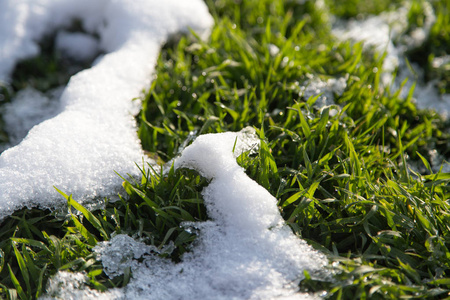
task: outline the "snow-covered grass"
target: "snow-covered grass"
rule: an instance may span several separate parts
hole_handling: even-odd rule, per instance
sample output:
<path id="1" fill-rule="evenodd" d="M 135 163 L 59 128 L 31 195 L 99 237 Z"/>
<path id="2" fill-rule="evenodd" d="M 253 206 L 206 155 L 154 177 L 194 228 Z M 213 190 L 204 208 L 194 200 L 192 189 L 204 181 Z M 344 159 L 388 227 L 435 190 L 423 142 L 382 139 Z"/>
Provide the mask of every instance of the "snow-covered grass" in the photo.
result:
<path id="1" fill-rule="evenodd" d="M 408 7 L 408 34 L 426 23 L 420 8 L 431 4 L 435 18 L 426 40 L 402 53 L 425 71 L 422 79 L 434 83 L 441 94 L 448 93 L 446 64 L 434 59 L 449 55 L 448 4 L 444 1 L 412 1 L 407 6 L 401 1 L 378 1 L 372 6 L 365 1 L 244 1 L 219 0 L 207 2 L 216 23 L 207 42 L 194 36 L 174 38 L 166 44 L 157 63 L 151 87 L 142 100 L 143 108 L 138 118 L 139 136 L 148 155 L 163 165 L 159 171 L 138 162 L 142 177 L 134 181 L 124 175 L 123 188 L 117 201 L 106 200 L 104 208 L 88 210 L 65 194 L 72 215 L 33 208 L 16 211 L 0 225 L 0 288 L 5 298 L 32 298 L 42 294 L 48 281 L 49 296 L 58 296 L 60 286 L 67 286 L 65 297 L 120 297 L 155 285 L 154 296 L 167 295 L 189 299 L 192 295 L 255 298 L 322 296 L 341 299 L 418 297 L 445 298 L 450 292 L 449 174 L 439 171 L 443 159 L 449 158 L 449 122 L 436 111 L 417 109 L 412 90 L 386 86 L 381 77 L 386 68 L 382 55 L 352 41 L 339 41 L 332 30 L 353 16 L 359 20 Z M 317 274 L 297 257 L 297 251 L 305 251 L 322 264 L 322 257 L 301 242 L 300 237 L 327 257 L 329 264 L 326 272 Z M 253 127 L 259 137 L 259 148 L 252 142 L 241 148 L 235 134 L 198 136 L 203 134 L 239 131 L 247 126 Z M 234 282 L 228 275 L 240 268 L 249 274 Z M 189 290 L 192 273 L 201 275 L 193 290 Z M 280 224 L 278 212 L 297 237 Z M 263 280 L 269 280 L 266 291 L 257 285 Z M 218 161 L 226 167 L 222 172 L 215 167 Z M 269 277 L 260 278 L 260 271 L 270 273 Z M 323 92 L 322 98 L 309 95 Z M 152 275 L 152 262 L 158 272 Z M 239 149 L 254 149 L 242 154 Z"/>

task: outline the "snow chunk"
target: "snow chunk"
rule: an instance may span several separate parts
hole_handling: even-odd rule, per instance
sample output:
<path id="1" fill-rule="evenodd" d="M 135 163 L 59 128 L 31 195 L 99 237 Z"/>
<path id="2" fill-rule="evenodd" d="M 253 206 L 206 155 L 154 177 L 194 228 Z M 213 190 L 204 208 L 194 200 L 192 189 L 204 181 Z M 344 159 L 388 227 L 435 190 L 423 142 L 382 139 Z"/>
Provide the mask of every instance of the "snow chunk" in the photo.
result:
<path id="1" fill-rule="evenodd" d="M 211 220 L 203 223 L 191 223 L 186 225 L 198 229 L 198 237 L 191 252 L 185 253 L 180 263 L 176 264 L 171 261 L 152 254 L 154 248 L 123 235 L 116 236 L 109 242 L 105 242 L 96 247 L 105 268 L 111 275 L 120 275 L 127 266 L 132 269 L 132 279 L 126 287 L 120 290 L 123 299 L 279 299 L 287 297 L 291 299 L 305 299 L 313 296 L 298 292 L 298 282 L 304 278 L 303 271 L 307 270 L 314 275 L 328 264 L 326 258 L 297 237 L 285 223 L 278 210 L 275 199 L 270 193 L 247 176 L 242 168 L 236 163 L 236 157 L 245 150 L 253 149 L 259 142 L 255 134 L 248 130 L 237 133 L 231 132 L 199 136 L 192 144 L 185 149 L 175 163 L 176 169 L 185 167 L 195 169 L 211 181 L 202 193 Z M 115 298 L 117 294 L 111 294 L 111 299 Z"/>
<path id="2" fill-rule="evenodd" d="M 93 249 L 99 256 L 102 262 L 106 274 L 111 278 L 122 275 L 127 268 L 136 269 L 138 265 L 137 259 L 141 258 L 145 254 L 158 253 L 162 252 L 156 247 L 147 245 L 141 242 L 136 241 L 127 235 L 123 234 L 118 234 L 111 239 L 110 242 L 101 242 Z"/>
<path id="3" fill-rule="evenodd" d="M 20 144 L 3 152 L 0 157 L 0 220 L 23 206 L 39 206 L 52 208 L 66 202 L 55 190 L 53 186 L 73 195 L 75 199 L 84 202 L 88 199 L 101 198 L 111 195 L 120 189 L 122 181 L 115 171 L 121 174 L 140 175 L 134 164 L 142 162 L 143 152 L 136 133 L 135 121 L 132 115 L 139 110 L 139 102 L 131 99 L 139 97 L 142 90 L 149 86 L 161 44 L 172 34 L 190 28 L 201 33 L 207 33 L 214 22 L 205 5 L 201 0 L 186 1 L 182 0 L 138 0 L 134 1 L 120 0 L 77 1 L 55 0 L 25 0 L 18 2 L 14 0 L 0 1 L 0 79 L 8 79 L 17 60 L 37 54 L 39 50 L 36 42 L 46 34 L 69 25 L 75 17 L 82 22 L 85 31 L 99 36 L 101 50 L 106 53 L 92 68 L 81 71 L 71 78 L 60 99 L 61 111 L 58 115 L 33 127 Z M 72 50 L 81 53 L 86 46 L 86 39 L 78 44 L 72 43 Z"/>

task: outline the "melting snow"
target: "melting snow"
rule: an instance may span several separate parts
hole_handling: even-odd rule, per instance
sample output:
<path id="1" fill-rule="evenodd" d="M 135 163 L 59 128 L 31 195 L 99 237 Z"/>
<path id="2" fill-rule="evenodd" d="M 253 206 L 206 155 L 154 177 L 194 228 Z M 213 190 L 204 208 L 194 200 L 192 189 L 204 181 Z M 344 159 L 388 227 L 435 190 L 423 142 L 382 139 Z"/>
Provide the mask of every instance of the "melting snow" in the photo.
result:
<path id="1" fill-rule="evenodd" d="M 341 40 L 346 40 L 363 41 L 365 47 L 372 48 L 381 53 L 385 51 L 387 55 L 383 63 L 382 83 L 386 86 L 393 84 L 394 89 L 399 88 L 404 79 L 408 78 L 410 79 L 406 85 L 402 90 L 403 96 L 406 96 L 415 79 L 419 79 L 418 83 L 415 88 L 414 97 L 419 108 L 424 109 L 433 109 L 439 113 L 444 117 L 450 117 L 450 94 L 440 95 L 432 82 L 425 84 L 421 82 L 423 76 L 423 72 L 419 66 L 412 64 L 413 72 L 410 69 L 405 61 L 405 52 L 409 49 L 417 48 L 425 41 L 436 19 L 432 6 L 428 1 L 423 3 L 425 19 L 423 26 L 416 28 L 407 35 L 408 22 L 409 2 L 395 11 L 382 13 L 378 16 L 370 16 L 363 20 L 353 20 L 344 25 L 338 25 L 333 30 L 334 35 Z M 397 75 L 393 83 L 393 74 L 398 69 Z M 438 59 L 434 64 L 438 64 L 442 61 Z"/>
<path id="2" fill-rule="evenodd" d="M 335 78 L 330 78 L 324 81 L 319 78 L 313 77 L 307 81 L 305 85 L 301 87 L 300 95 L 304 97 L 306 100 L 312 96 L 319 95 L 316 101 L 314 106 L 319 109 L 325 106 L 329 106 L 335 104 L 334 99 L 336 94 L 340 96 L 344 91 L 347 86 L 347 79 L 343 77 Z"/>
<path id="3" fill-rule="evenodd" d="M 0 80 L 7 80 L 17 61 L 40 53 L 37 42 L 44 35 L 69 26 L 74 19 L 81 19 L 85 32 L 99 36 L 99 43 L 88 35 L 69 34 L 62 31 L 58 34 L 57 46 L 68 55 L 83 59 L 100 49 L 106 53 L 93 67 L 80 72 L 71 78 L 60 99 L 60 114 L 33 127 L 20 144 L 3 152 L 0 157 L 0 220 L 23 206 L 39 205 L 43 207 L 54 207 L 59 202 L 66 202 L 56 192 L 53 187 L 72 193 L 76 199 L 82 200 L 111 195 L 121 186 L 121 179 L 114 173 L 139 175 L 134 163 L 142 161 L 143 153 L 137 136 L 133 115 L 139 110 L 139 103 L 131 99 L 139 97 L 142 90 L 149 86 L 151 74 L 158 56 L 160 47 L 170 34 L 190 28 L 196 31 L 207 32 L 213 21 L 204 3 L 199 0 L 134 1 L 118 0 L 83 0 L 77 1 L 55 0 L 2 0 L 0 4 Z M 39 111 L 45 105 L 46 99 L 34 92 L 29 92 L 25 100 L 19 95 L 16 107 L 11 107 L 11 111 L 24 108 L 20 103 L 35 100 Z M 39 116 L 34 115 L 34 123 L 39 122 Z M 24 128 L 35 125 L 25 122 Z"/>
<path id="4" fill-rule="evenodd" d="M 64 202 L 53 189 L 54 185 L 73 194 L 75 199 L 82 200 L 111 195 L 122 181 L 115 173 L 139 175 L 134 163 L 141 161 L 143 153 L 137 137 L 133 115 L 139 107 L 138 101 L 132 102 L 148 84 L 161 45 L 170 34 L 190 27 L 197 31 L 207 31 L 212 24 L 212 19 L 203 2 L 198 0 L 134 1 L 119 0 L 79 1 L 49 0 L 0 1 L 0 80 L 8 80 L 17 60 L 38 54 L 39 48 L 36 42 L 46 34 L 59 30 L 55 46 L 69 58 L 84 60 L 91 59 L 101 51 L 107 53 L 96 60 L 94 66 L 73 76 L 53 109 L 47 108 L 52 97 L 33 90 L 26 90 L 19 93 L 12 103 L 5 106 L 7 128 L 13 140 L 19 144 L 3 152 L 0 157 L 0 220 L 22 206 L 40 205 L 44 207 L 54 207 L 59 199 Z M 185 149 L 175 163 L 177 168 L 185 167 L 197 170 L 212 181 L 203 193 L 211 222 L 184 224 L 198 229 L 199 236 L 191 252 L 184 255 L 182 262 L 177 264 L 157 256 L 157 249 L 122 235 L 117 235 L 108 243 L 99 244 L 96 250 L 100 255 L 106 271 L 111 276 L 121 275 L 128 266 L 134 271 L 131 281 L 124 289 L 115 289 L 102 293 L 90 289 L 85 285 L 87 278 L 84 273 L 59 272 L 49 281 L 44 299 L 56 298 L 71 299 L 116 299 L 120 298 L 171 299 L 222 299 L 307 298 L 311 295 L 298 293 L 298 283 L 304 276 L 304 269 L 313 273 L 321 270 L 327 263 L 326 258 L 293 234 L 280 215 L 274 197 L 247 176 L 235 159 L 241 152 L 256 148 L 258 141 L 253 132 L 243 131 L 239 133 L 229 133 L 201 136 Z M 64 31 L 74 18 L 80 19 L 86 33 L 72 33 Z"/>
<path id="5" fill-rule="evenodd" d="M 90 300 L 94 299 L 99 300 L 107 300 L 112 298 L 112 294 L 119 298 L 120 294 L 119 292 L 109 291 L 107 295 L 95 290 L 91 289 L 84 284 L 89 280 L 86 274 L 82 273 L 73 273 L 65 271 L 60 271 L 47 282 L 46 294 L 38 299 L 45 300 L 55 299 L 70 300 Z"/>
<path id="6" fill-rule="evenodd" d="M 230 132 L 204 135 L 199 137 L 183 151 L 181 156 L 175 162 L 175 168 L 193 168 L 212 182 L 202 192 L 211 221 L 184 225 L 198 229 L 198 236 L 192 251 L 184 255 L 181 262 L 177 264 L 155 255 L 156 247 L 148 246 L 125 235 L 118 235 L 112 238 L 110 242 L 103 242 L 96 247 L 107 274 L 112 277 L 123 274 L 125 268 L 130 267 L 132 271 L 131 281 L 125 288 L 108 291 L 100 296 L 112 299 L 313 299 L 313 295 L 298 292 L 298 282 L 304 278 L 304 269 L 314 274 L 324 269 L 327 259 L 293 234 L 280 215 L 277 206 L 277 200 L 262 187 L 248 177 L 236 161 L 236 157 L 244 151 L 254 149 L 258 142 L 256 136 L 247 129 L 237 133 Z M 90 291 L 86 289 L 86 295 L 90 295 Z"/>

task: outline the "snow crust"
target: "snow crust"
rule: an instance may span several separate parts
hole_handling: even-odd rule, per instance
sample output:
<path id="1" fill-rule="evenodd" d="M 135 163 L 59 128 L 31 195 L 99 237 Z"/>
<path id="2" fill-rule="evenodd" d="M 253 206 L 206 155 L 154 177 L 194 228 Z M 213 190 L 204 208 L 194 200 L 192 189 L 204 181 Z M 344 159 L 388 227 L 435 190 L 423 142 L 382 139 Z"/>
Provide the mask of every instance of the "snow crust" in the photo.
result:
<path id="1" fill-rule="evenodd" d="M 372 48 L 381 53 L 386 52 L 386 56 L 383 65 L 384 72 L 381 77 L 382 82 L 385 86 L 392 85 L 393 89 L 399 89 L 403 81 L 408 77 L 409 80 L 402 90 L 402 96 L 406 96 L 414 82 L 417 81 L 414 94 L 417 106 L 422 109 L 430 109 L 434 110 L 446 118 L 450 116 L 450 95 L 446 94 L 440 95 L 435 86 L 435 82 L 423 83 L 423 70 L 418 66 L 414 64 L 408 65 L 405 58 L 405 51 L 419 47 L 426 39 L 436 19 L 433 9 L 430 3 L 426 1 L 423 3 L 425 19 L 423 26 L 416 28 L 407 34 L 408 24 L 408 13 L 411 5 L 408 1 L 396 11 L 385 12 L 377 16 L 370 16 L 362 20 L 352 20 L 346 24 L 338 23 L 333 30 L 334 35 L 341 40 L 351 40 L 364 42 L 364 47 L 368 48 Z M 445 61 L 445 57 L 436 59 L 435 65 L 438 65 Z M 393 81 L 395 70 L 398 73 Z M 415 71 L 411 71 L 411 66 Z"/>
<path id="2" fill-rule="evenodd" d="M 168 0 L 164 1 L 150 0 L 127 1 L 123 0 L 81 0 L 77 1 L 59 0 L 2 0 L 0 4 L 0 80 L 8 80 L 17 61 L 39 53 L 38 40 L 47 34 L 69 26 L 74 19 L 80 19 L 87 34 L 100 36 L 98 43 L 88 36 L 60 33 L 57 44 L 59 48 L 81 59 L 93 54 L 97 48 L 105 53 L 92 68 L 81 71 L 71 78 L 59 101 L 60 114 L 33 127 L 21 143 L 3 152 L 0 157 L 0 220 L 22 206 L 54 207 L 65 200 L 57 194 L 53 186 L 73 195 L 78 201 L 111 195 L 121 186 L 121 180 L 114 171 L 122 174 L 139 175 L 135 163 L 142 163 L 143 153 L 137 135 L 133 115 L 139 110 L 139 101 L 132 101 L 148 86 L 161 45 L 171 34 L 191 28 L 200 33 L 207 33 L 213 22 L 205 4 L 199 0 Z M 29 97 L 43 104 L 42 96 L 35 93 Z"/>
<path id="3" fill-rule="evenodd" d="M 117 235 L 108 242 L 99 243 L 95 250 L 100 256 L 106 273 L 112 277 L 120 275 L 129 267 L 132 271 L 132 277 L 126 288 L 110 290 L 101 296 L 110 299 L 301 299 L 314 298 L 314 295 L 298 292 L 298 283 L 304 276 L 305 269 L 315 276 L 326 266 L 327 261 L 324 255 L 313 249 L 291 231 L 282 218 L 276 205 L 277 201 L 270 193 L 247 176 L 242 168 L 236 163 L 236 158 L 241 152 L 257 148 L 259 141 L 252 131 L 247 129 L 238 133 L 232 132 L 199 136 L 191 145 L 186 148 L 175 162 L 175 167 L 195 169 L 212 182 L 201 192 L 211 221 L 183 224 L 187 230 L 197 230 L 198 236 L 192 251 L 184 255 L 181 262 L 177 264 L 156 255 L 158 251 L 155 247 L 146 245 L 126 235 Z"/>

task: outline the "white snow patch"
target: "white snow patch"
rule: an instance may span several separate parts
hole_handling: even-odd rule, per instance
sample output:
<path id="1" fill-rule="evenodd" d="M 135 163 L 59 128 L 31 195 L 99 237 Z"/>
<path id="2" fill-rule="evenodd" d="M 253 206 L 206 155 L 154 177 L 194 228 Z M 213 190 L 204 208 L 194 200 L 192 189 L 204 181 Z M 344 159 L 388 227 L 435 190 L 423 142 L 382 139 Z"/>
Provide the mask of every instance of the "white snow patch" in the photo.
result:
<path id="1" fill-rule="evenodd" d="M 190 168 L 198 171 L 211 182 L 202 192 L 210 220 L 202 223 L 190 223 L 185 225 L 198 230 L 198 237 L 191 252 L 185 254 L 179 264 L 155 255 L 155 247 L 148 246 L 125 235 L 117 235 L 108 242 L 101 243 L 96 247 L 107 274 L 114 276 L 122 274 L 127 266 L 133 271 L 130 283 L 122 289 L 115 289 L 104 294 L 113 299 L 305 299 L 314 298 L 314 295 L 298 292 L 298 282 L 304 278 L 304 271 L 308 270 L 314 276 L 326 266 L 327 260 L 324 255 L 313 249 L 294 234 L 281 217 L 277 207 L 277 201 L 270 193 L 247 176 L 242 168 L 236 163 L 236 157 L 244 151 L 254 149 L 258 144 L 259 140 L 250 130 L 245 130 L 238 133 L 231 132 L 199 136 L 191 145 L 186 148 L 175 162 L 176 168 Z M 234 154 L 233 148 L 237 140 Z"/>
<path id="2" fill-rule="evenodd" d="M 386 73 L 382 77 L 383 82 L 386 86 L 392 82 L 392 74 L 400 64 L 400 56 L 404 49 L 399 49 L 394 46 L 393 40 L 406 30 L 408 24 L 407 19 L 408 8 L 402 7 L 397 11 L 383 13 L 377 16 L 370 16 L 363 20 L 350 20 L 346 25 L 333 28 L 333 34 L 342 41 L 351 40 L 358 42 L 364 42 L 364 48 L 373 48 L 378 52 L 382 53 L 386 51 L 386 57 L 383 64 L 383 69 Z"/>
<path id="3" fill-rule="evenodd" d="M 135 163 L 142 162 L 143 152 L 136 133 L 135 121 L 132 115 L 139 111 L 139 102 L 131 99 L 139 97 L 142 90 L 148 87 L 161 44 L 172 34 L 190 28 L 198 32 L 207 33 L 214 22 L 205 5 L 201 0 L 168 0 L 164 1 L 150 0 L 127 1 L 123 0 L 74 1 L 60 0 L 2 0 L 0 4 L 0 80 L 8 80 L 17 60 L 38 54 L 39 50 L 37 42 L 45 34 L 67 26 L 76 18 L 81 20 L 85 31 L 99 36 L 99 48 L 106 53 L 92 68 L 80 72 L 72 77 L 60 99 L 61 111 L 58 115 L 33 127 L 20 144 L 3 152 L 0 157 L 0 220 L 23 206 L 38 205 L 51 208 L 65 202 L 64 198 L 58 195 L 53 186 L 72 194 L 78 200 L 83 201 L 97 197 L 105 197 L 116 192 L 121 187 L 121 180 L 114 171 L 123 174 L 140 175 Z M 62 43 L 62 47 L 70 45 L 72 54 L 85 54 L 86 39 L 76 44 L 73 37 Z"/>
<path id="4" fill-rule="evenodd" d="M 432 66 L 435 68 L 439 68 L 444 67 L 446 71 L 450 70 L 450 55 L 443 55 L 445 56 L 435 57 L 432 62 Z"/>
<path id="5" fill-rule="evenodd" d="M 428 1 L 423 3 L 425 21 L 422 27 L 415 28 L 411 33 L 405 34 L 408 27 L 408 14 L 410 7 L 409 2 L 397 10 L 390 12 L 385 12 L 377 16 L 370 16 L 363 20 L 352 20 L 343 26 L 341 25 L 336 26 L 333 30 L 334 35 L 341 40 L 346 40 L 363 41 L 366 48 L 372 48 L 381 53 L 386 51 L 386 57 L 383 63 L 383 72 L 381 79 L 384 86 L 392 85 L 394 91 L 400 87 L 403 81 L 408 77 L 409 80 L 402 90 L 402 96 L 406 96 L 415 80 L 417 80 L 414 96 L 418 107 L 422 109 L 433 109 L 445 118 L 450 117 L 450 94 L 439 95 L 434 82 L 423 84 L 423 72 L 420 67 L 414 64 L 408 65 L 405 60 L 405 53 L 408 49 L 412 49 L 420 46 L 426 39 L 436 19 L 432 6 Z M 433 62 L 435 66 L 445 64 L 447 57 L 442 57 Z M 393 82 L 393 73 L 397 70 L 397 74 Z M 410 67 L 414 69 L 413 73 L 410 69 Z"/>
<path id="6" fill-rule="evenodd" d="M 434 82 L 430 82 L 425 85 L 420 85 L 416 86 L 414 94 L 414 98 L 418 108 L 423 109 L 430 109 L 435 111 L 440 114 L 444 118 L 450 118 L 450 94 L 440 94 L 436 88 Z"/>
<path id="7" fill-rule="evenodd" d="M 114 290 L 109 291 L 108 294 L 104 294 L 96 290 L 90 289 L 86 284 L 90 279 L 83 273 L 73 273 L 65 271 L 59 271 L 56 275 L 49 279 L 46 289 L 46 294 L 38 299 L 45 300 L 55 299 L 68 300 L 92 300 L 90 299 L 104 300 L 111 299 L 111 295 L 120 296 L 119 292 L 115 292 Z"/>
<path id="8" fill-rule="evenodd" d="M 325 106 L 329 106 L 335 104 L 334 100 L 336 95 L 342 95 L 345 90 L 347 86 L 347 79 L 343 77 L 335 78 L 330 78 L 325 81 L 320 79 L 316 77 L 312 77 L 301 88 L 300 96 L 302 96 L 306 99 L 310 98 L 310 97 L 319 95 L 315 103 L 315 107 L 319 109 Z"/>
<path id="9" fill-rule="evenodd" d="M 429 151 L 431 168 L 434 173 L 436 173 L 440 171 L 443 173 L 450 173 L 450 163 L 445 161 L 444 156 L 440 155 L 437 151 L 438 150 L 434 149 Z M 442 170 L 441 169 L 442 166 Z"/>

